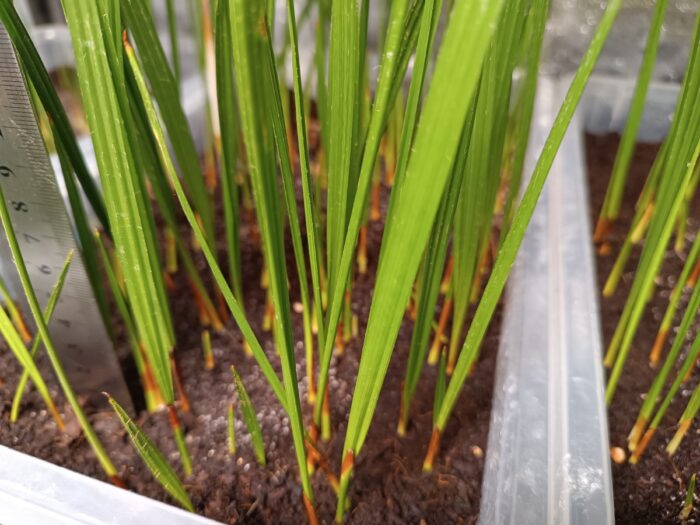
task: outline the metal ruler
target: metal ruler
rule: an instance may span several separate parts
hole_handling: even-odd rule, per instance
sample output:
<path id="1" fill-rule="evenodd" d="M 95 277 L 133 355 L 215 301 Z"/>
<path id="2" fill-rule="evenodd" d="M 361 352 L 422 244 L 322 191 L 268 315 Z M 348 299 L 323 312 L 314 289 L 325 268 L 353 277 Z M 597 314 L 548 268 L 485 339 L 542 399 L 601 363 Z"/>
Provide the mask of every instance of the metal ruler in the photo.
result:
<path id="1" fill-rule="evenodd" d="M 47 301 L 69 250 L 77 248 L 71 223 L 53 171 L 11 40 L 4 27 L 0 23 L 0 181 L 14 227 L 36 294 L 43 307 Z M 129 393 L 111 341 L 107 334 L 81 258 L 74 257 L 49 327 L 61 361 L 75 391 L 98 405 L 102 399 L 101 392 L 106 391 L 127 406 L 131 406 Z M 6 280 L 25 305 L 24 312 L 29 318 L 29 310 L 12 262 L 7 242 L 4 237 L 0 245 L 0 254 Z"/>

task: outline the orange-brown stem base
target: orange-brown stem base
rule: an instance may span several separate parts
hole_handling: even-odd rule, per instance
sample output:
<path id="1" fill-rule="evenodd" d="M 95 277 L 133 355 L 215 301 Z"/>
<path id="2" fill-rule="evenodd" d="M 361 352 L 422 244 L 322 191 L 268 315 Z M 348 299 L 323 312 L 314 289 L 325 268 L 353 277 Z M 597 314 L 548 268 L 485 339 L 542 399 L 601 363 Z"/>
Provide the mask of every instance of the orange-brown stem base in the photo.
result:
<path id="1" fill-rule="evenodd" d="M 437 454 L 439 450 L 441 435 L 441 430 L 436 426 L 433 430 L 425 459 L 423 465 L 423 472 L 431 472 L 433 468 L 434 459 Z"/>

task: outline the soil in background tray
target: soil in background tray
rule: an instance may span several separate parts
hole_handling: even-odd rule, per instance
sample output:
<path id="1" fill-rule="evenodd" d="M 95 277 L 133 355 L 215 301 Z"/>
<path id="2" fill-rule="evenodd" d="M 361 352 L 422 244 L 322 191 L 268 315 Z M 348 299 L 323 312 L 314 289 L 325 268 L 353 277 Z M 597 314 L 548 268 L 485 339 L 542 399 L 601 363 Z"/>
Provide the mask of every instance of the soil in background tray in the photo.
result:
<path id="1" fill-rule="evenodd" d="M 637 465 L 613 463 L 613 479 L 616 522 L 620 524 L 663 524 L 680 523 L 679 516 L 691 475 L 700 472 L 700 429 L 696 420 L 675 455 L 670 458 L 664 449 L 676 429 L 676 423 L 700 377 L 700 372 L 695 368 L 691 378 L 685 384 L 672 404 L 655 436 Z M 610 446 L 626 449 L 627 436 L 635 421 L 644 396 L 657 372 L 648 365 L 648 356 L 652 347 L 672 289 L 685 260 L 671 249 L 666 253 L 655 295 L 648 305 L 633 344 L 614 398 L 609 410 Z M 635 203 L 658 150 L 658 146 L 638 145 L 632 162 L 620 217 L 611 237 L 611 255 L 597 257 L 599 291 L 603 288 L 633 217 Z M 619 142 L 617 137 L 596 137 L 588 136 L 586 142 L 590 189 L 592 224 L 596 221 L 603 202 L 607 185 Z M 636 246 L 616 293 L 611 298 L 601 298 L 602 324 L 606 349 L 612 337 L 630 289 L 641 250 Z M 698 208 L 697 201 L 691 208 L 687 249 L 698 227 Z M 687 523 L 696 523 L 700 517 L 697 506 Z M 669 336 L 662 360 L 668 352 L 672 335 Z M 676 325 L 681 321 L 678 313 Z M 687 342 L 684 351 L 691 345 Z"/>
<path id="2" fill-rule="evenodd" d="M 298 524 L 305 521 L 296 463 L 287 419 L 253 359 L 244 356 L 241 337 L 230 319 L 224 333 L 211 336 L 216 365 L 210 372 L 204 369 L 197 316 L 183 279 L 176 279 L 180 287 L 171 296 L 177 339 L 176 353 L 193 412 L 183 415 L 195 472 L 185 482 L 199 514 L 226 523 Z M 487 438 L 500 318 L 498 310 L 484 343 L 482 355 L 466 384 L 442 440 L 442 448 L 432 474 L 422 474 L 421 467 L 431 430 L 435 369 L 426 366 L 416 393 L 410 429 L 402 440 L 395 435 L 402 383 L 411 333 L 411 323 L 406 321 L 402 327 L 368 438 L 358 460 L 350 492 L 351 508 L 347 522 L 361 524 L 446 523 L 474 523 L 478 515 L 482 474 Z M 104 480 L 104 476 L 60 393 L 56 396 L 66 415 L 67 431 L 61 435 L 34 390 L 25 396 L 20 420 L 12 426 L 8 421 L 11 400 L 21 369 L 4 343 L 0 350 L 0 443 L 59 465 Z M 368 243 L 368 273 L 358 277 L 353 296 L 353 310 L 360 320 L 360 336 L 354 339 L 341 357 L 334 357 L 330 380 L 333 438 L 320 447 L 337 473 L 346 424 L 372 290 L 383 224 L 371 222 Z M 106 411 L 91 415 L 91 420 L 130 490 L 159 500 L 170 501 L 136 454 L 113 413 Z M 249 437 L 238 413 L 236 425 L 238 453 L 228 455 L 226 413 L 234 392 L 229 367 L 235 363 L 249 392 L 259 418 L 266 445 L 267 467 L 256 464 Z M 280 371 L 270 335 L 260 330 L 265 298 L 260 282 L 261 257 L 246 231 L 241 232 L 245 306 L 274 366 Z M 179 470 L 179 462 L 165 413 L 139 413 L 136 420 Z M 333 523 L 336 499 L 324 475 L 318 472 L 313 479 L 318 515 L 323 523 Z M 301 315 L 294 313 L 298 376 L 305 376 Z M 293 301 L 299 298 L 289 246 L 288 255 Z M 200 260 L 200 272 L 208 277 L 209 271 Z M 305 400 L 306 378 L 299 383 Z M 310 406 L 304 405 L 306 422 L 310 417 Z M 41 360 L 43 371 L 49 366 Z"/>

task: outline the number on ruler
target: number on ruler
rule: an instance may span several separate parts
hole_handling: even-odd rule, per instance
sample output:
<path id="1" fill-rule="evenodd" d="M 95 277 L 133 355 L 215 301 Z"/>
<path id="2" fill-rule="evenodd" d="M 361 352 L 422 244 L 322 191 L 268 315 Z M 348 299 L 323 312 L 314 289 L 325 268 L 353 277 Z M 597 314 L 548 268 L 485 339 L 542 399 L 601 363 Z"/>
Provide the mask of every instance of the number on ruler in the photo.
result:
<path id="1" fill-rule="evenodd" d="M 21 201 L 13 201 L 15 200 L 11 201 L 13 207 L 15 211 L 24 212 L 26 212 L 25 213 L 29 211 L 27 206 L 25 202 Z"/>

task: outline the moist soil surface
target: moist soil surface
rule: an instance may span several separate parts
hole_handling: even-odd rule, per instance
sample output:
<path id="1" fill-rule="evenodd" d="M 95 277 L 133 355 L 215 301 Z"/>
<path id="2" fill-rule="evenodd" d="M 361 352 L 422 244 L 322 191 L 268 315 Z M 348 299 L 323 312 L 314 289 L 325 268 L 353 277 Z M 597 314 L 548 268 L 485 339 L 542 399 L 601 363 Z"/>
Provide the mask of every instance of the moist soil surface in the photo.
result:
<path id="1" fill-rule="evenodd" d="M 182 274 L 175 274 L 176 289 L 170 294 L 177 339 L 176 356 L 191 406 L 190 414 L 181 413 L 194 466 L 194 473 L 185 482 L 198 513 L 224 523 L 296 524 L 305 522 L 296 460 L 286 417 L 253 359 L 245 356 L 240 335 L 230 318 L 224 331 L 211 337 L 216 364 L 213 370 L 204 369 L 198 315 Z M 499 308 L 485 340 L 482 355 L 465 386 L 445 432 L 433 474 L 420 472 L 431 431 L 435 369 L 426 365 L 416 393 L 410 428 L 403 439 L 395 434 L 412 325 L 407 319 L 401 329 L 366 445 L 357 459 L 350 491 L 351 507 L 346 522 L 361 524 L 419 523 L 434 524 L 475 523 L 478 514 L 500 321 Z M 0 348 L 0 444 L 102 480 L 106 479 L 49 371 L 45 358 L 39 361 L 67 421 L 67 432 L 60 433 L 34 390 L 26 393 L 19 422 L 8 423 L 11 401 L 21 368 L 4 344 Z M 368 230 L 368 273 L 358 276 L 353 294 L 353 310 L 359 321 L 359 335 L 350 342 L 342 356 L 334 356 L 330 382 L 333 438 L 319 447 L 335 472 L 339 471 L 340 456 L 372 290 L 383 225 L 373 221 Z M 104 408 L 89 417 L 129 489 L 155 499 L 172 502 L 138 457 L 114 414 Z M 228 455 L 226 412 L 235 395 L 229 368 L 232 364 L 238 368 L 257 412 L 266 446 L 267 467 L 258 466 L 239 411 L 236 419 L 237 453 Z M 266 295 L 260 284 L 261 255 L 242 222 L 242 261 L 245 305 L 252 323 L 278 373 L 279 365 L 270 333 L 261 330 Z M 179 461 L 165 412 L 149 414 L 141 409 L 135 419 L 179 470 Z M 333 523 L 336 498 L 323 472 L 317 472 L 312 481 L 321 523 Z M 306 397 L 302 318 L 294 312 L 296 349 L 302 399 Z M 297 301 L 299 296 L 288 246 L 292 300 Z M 208 268 L 199 260 L 201 275 L 209 277 Z M 311 407 L 305 403 L 305 422 L 310 420 Z"/>
<path id="2" fill-rule="evenodd" d="M 691 377 L 684 385 L 665 416 L 654 438 L 637 464 L 633 466 L 627 462 L 612 465 L 616 522 L 620 524 L 665 524 L 680 523 L 679 515 L 692 474 L 700 472 L 700 429 L 696 420 L 675 455 L 670 458 L 665 451 L 666 445 L 675 432 L 678 419 L 700 377 L 700 373 L 696 367 Z M 620 447 L 626 451 L 627 436 L 635 421 L 645 395 L 657 371 L 649 366 L 648 355 L 653 345 L 675 281 L 680 273 L 692 239 L 698 229 L 698 202 L 692 204 L 685 252 L 679 256 L 672 248 L 666 253 L 654 296 L 648 305 L 633 344 L 614 398 L 608 410 L 611 447 Z M 597 255 L 599 291 L 602 289 L 632 221 L 635 203 L 658 150 L 658 146 L 638 145 L 631 166 L 620 217 L 610 237 L 611 251 L 609 255 Z M 618 137 L 589 137 L 586 141 L 591 201 L 591 220 L 594 225 L 602 204 L 618 144 Z M 615 295 L 608 298 L 601 298 L 602 324 L 606 349 L 611 340 L 631 286 L 641 249 L 636 247 Z M 687 523 L 697 523 L 700 519 L 697 504 Z M 670 347 L 671 334 L 664 350 L 663 360 Z M 684 347 L 685 353 L 691 345 L 689 340 Z M 687 294 L 678 312 L 687 302 Z M 681 321 L 678 313 L 675 326 Z M 697 333 L 696 325 L 691 331 Z"/>

